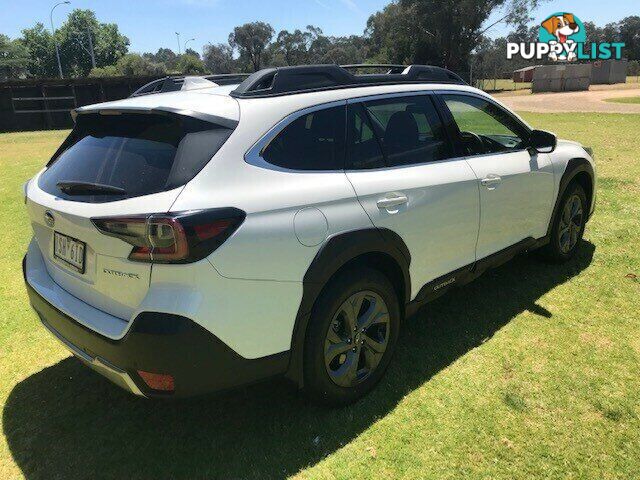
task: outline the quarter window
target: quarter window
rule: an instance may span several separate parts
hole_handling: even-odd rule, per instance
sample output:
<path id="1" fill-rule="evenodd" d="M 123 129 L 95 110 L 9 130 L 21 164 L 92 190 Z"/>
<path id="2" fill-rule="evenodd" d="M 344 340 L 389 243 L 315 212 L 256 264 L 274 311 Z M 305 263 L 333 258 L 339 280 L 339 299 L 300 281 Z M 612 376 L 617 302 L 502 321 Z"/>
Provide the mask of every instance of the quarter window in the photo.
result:
<path id="1" fill-rule="evenodd" d="M 273 165 L 292 170 L 342 170 L 344 166 L 345 109 L 341 106 L 320 110 L 301 116 L 292 122 L 274 138 L 262 152 L 263 159 Z"/>
<path id="2" fill-rule="evenodd" d="M 446 94 L 442 96 L 460 131 L 462 141 L 465 154 L 472 155 L 510 151 L 524 148 L 528 134 L 525 128 L 512 116 L 496 105 L 481 98 L 465 95 Z"/>

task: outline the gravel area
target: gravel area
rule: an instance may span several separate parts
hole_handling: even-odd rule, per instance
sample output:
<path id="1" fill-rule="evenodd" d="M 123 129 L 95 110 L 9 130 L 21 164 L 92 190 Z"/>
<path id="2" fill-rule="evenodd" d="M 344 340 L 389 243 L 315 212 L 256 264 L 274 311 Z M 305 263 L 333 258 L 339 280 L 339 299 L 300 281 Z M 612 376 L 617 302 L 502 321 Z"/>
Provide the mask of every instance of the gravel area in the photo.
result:
<path id="1" fill-rule="evenodd" d="M 598 112 L 621 113 L 640 113 L 640 104 L 626 104 L 606 102 L 605 99 L 621 97 L 631 97 L 640 96 L 640 88 L 627 88 L 621 89 L 601 89 L 577 92 L 522 94 L 511 94 L 507 92 L 497 95 L 501 102 L 515 110 L 546 113 L 551 112 Z"/>

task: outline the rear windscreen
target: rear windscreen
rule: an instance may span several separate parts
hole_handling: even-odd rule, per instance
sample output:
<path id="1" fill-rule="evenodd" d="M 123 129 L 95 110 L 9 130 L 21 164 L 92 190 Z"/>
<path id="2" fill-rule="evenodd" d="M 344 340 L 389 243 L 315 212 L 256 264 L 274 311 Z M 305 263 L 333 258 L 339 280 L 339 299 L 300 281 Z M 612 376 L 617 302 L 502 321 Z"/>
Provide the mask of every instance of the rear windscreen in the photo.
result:
<path id="1" fill-rule="evenodd" d="M 76 201 L 95 202 L 104 202 L 145 195 L 172 189 L 183 185 L 190 180 L 203 168 L 229 137 L 234 130 L 187 116 L 156 114 L 120 114 L 114 115 L 82 114 L 77 117 L 76 126 L 38 181 L 40 188 L 53 195 Z M 76 194 L 72 191 L 63 192 L 57 185 L 61 183 L 78 182 L 114 187 L 121 190 L 114 194 Z"/>

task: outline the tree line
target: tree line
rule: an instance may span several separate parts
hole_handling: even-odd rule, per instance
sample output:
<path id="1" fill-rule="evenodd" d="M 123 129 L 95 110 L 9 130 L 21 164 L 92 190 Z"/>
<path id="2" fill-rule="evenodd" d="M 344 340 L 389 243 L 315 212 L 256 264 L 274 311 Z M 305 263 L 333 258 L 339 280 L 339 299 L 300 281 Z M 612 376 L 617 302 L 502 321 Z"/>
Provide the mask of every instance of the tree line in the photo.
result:
<path id="1" fill-rule="evenodd" d="M 54 44 L 59 46 L 63 74 L 67 77 L 100 76 L 157 76 L 167 74 L 231 73 L 256 71 L 263 67 L 321 63 L 351 64 L 362 63 L 435 64 L 460 72 L 476 71 L 476 75 L 509 71 L 526 66 L 526 62 L 506 61 L 506 45 L 508 41 L 536 41 L 538 25 L 532 23 L 531 12 L 541 0 L 396 0 L 370 16 L 362 35 L 328 36 L 317 26 L 309 25 L 302 29 L 276 31 L 268 23 L 257 21 L 234 27 L 226 43 L 206 44 L 202 55 L 190 48 L 180 55 L 168 48 L 141 54 L 129 52 L 129 39 L 120 32 L 117 25 L 100 22 L 91 10 L 75 9 L 54 35 L 40 23 L 22 31 L 22 36 L 13 40 L 0 33 L 0 78 L 45 78 L 59 75 Z M 627 44 L 625 54 L 632 60 L 640 60 L 640 16 L 631 16 L 600 28 L 589 22 L 585 23 L 590 41 L 622 41 Z M 499 23 L 510 25 L 512 30 L 507 36 L 495 39 L 490 38 L 491 28 Z"/>
<path id="2" fill-rule="evenodd" d="M 519 59 L 507 60 L 505 53 L 507 42 L 521 43 L 537 42 L 539 25 L 521 25 L 506 36 L 494 39 L 483 37 L 475 49 L 472 61 L 475 70 L 474 77 L 479 78 L 492 78 L 505 76 L 513 70 L 544 62 Z M 628 60 L 628 75 L 640 75 L 640 16 L 628 16 L 619 21 L 608 23 L 603 27 L 599 27 L 592 22 L 585 20 L 584 25 L 587 35 L 587 48 L 589 43 L 618 42 L 625 42 L 624 55 Z"/>

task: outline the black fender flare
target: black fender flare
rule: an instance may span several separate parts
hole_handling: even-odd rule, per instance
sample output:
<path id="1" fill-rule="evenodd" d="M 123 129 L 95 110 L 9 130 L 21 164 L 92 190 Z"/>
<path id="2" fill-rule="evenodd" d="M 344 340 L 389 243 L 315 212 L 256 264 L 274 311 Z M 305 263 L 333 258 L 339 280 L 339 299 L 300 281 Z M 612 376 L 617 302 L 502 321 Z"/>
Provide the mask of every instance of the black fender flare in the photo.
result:
<path id="1" fill-rule="evenodd" d="M 591 180 L 591 200 L 593 200 L 593 195 L 595 195 L 595 177 L 594 170 L 591 164 L 587 159 L 578 157 L 570 159 L 560 180 L 557 196 L 547 231 L 547 237 L 551 235 L 552 226 L 560 207 L 560 202 L 568 186 L 575 178 L 580 173 L 585 172 L 588 174 Z M 589 206 L 589 214 L 591 207 L 591 203 Z"/>
<path id="2" fill-rule="evenodd" d="M 374 227 L 341 233 L 331 237 L 325 242 L 317 253 L 307 270 L 303 279 L 303 294 L 295 321 L 292 335 L 290 361 L 285 376 L 296 383 L 299 387 L 303 387 L 303 353 L 307 326 L 311 316 L 315 302 L 328 282 L 340 269 L 353 260 L 363 255 L 370 254 L 383 254 L 392 258 L 401 269 L 404 282 L 404 304 L 409 302 L 411 291 L 411 283 L 409 269 L 411 259 L 409 250 L 400 236 L 396 233 L 388 229 L 379 229 Z"/>

